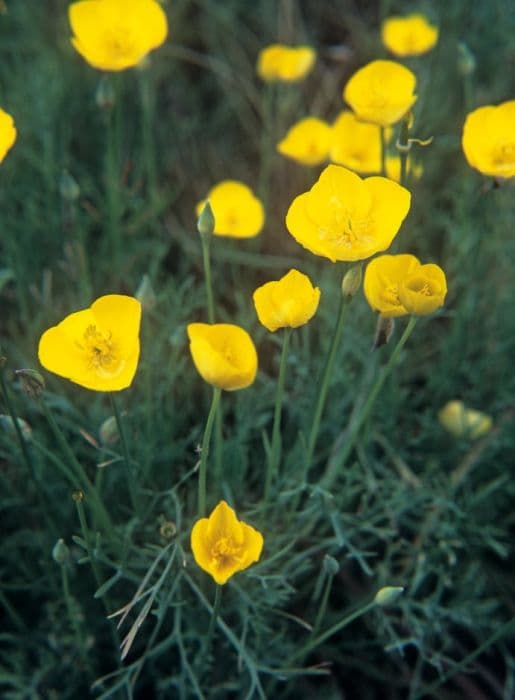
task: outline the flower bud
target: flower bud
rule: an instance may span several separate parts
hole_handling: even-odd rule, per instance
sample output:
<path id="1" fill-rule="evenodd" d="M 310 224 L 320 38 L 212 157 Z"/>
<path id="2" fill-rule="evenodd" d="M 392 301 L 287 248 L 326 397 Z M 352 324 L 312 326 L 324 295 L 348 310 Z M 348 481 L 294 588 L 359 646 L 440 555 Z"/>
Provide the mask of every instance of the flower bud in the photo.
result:
<path id="1" fill-rule="evenodd" d="M 115 444 L 119 439 L 119 432 L 117 422 L 115 416 L 111 416 L 103 421 L 99 429 L 99 435 L 101 442 L 104 446 L 111 446 Z"/>
<path id="2" fill-rule="evenodd" d="M 95 95 L 95 100 L 98 107 L 103 110 L 110 110 L 115 104 L 115 95 L 111 80 L 106 74 L 100 80 L 97 87 Z"/>
<path id="3" fill-rule="evenodd" d="M 15 434 L 15 426 L 12 418 L 10 415 L 0 414 L 0 424 L 4 430 L 10 434 Z M 24 419 L 17 417 L 17 422 L 23 436 L 25 440 L 30 441 L 32 436 L 32 430 L 30 426 Z"/>
<path id="4" fill-rule="evenodd" d="M 63 566 L 69 559 L 70 554 L 69 549 L 62 538 L 60 538 L 53 547 L 52 552 L 52 556 L 55 562 Z"/>
<path id="5" fill-rule="evenodd" d="M 77 200 L 80 195 L 80 188 L 77 182 L 70 174 L 67 170 L 63 170 L 59 182 L 59 191 L 61 196 L 64 200 L 72 202 Z"/>
<path id="6" fill-rule="evenodd" d="M 457 64 L 458 70 L 463 76 L 467 76 L 473 74 L 476 68 L 476 61 L 474 56 L 468 46 L 463 42 L 458 42 L 458 59 Z"/>
<path id="7" fill-rule="evenodd" d="M 342 280 L 341 287 L 342 295 L 345 297 L 351 298 L 359 291 L 362 280 L 362 266 L 359 264 L 350 268 L 345 274 Z"/>
<path id="8" fill-rule="evenodd" d="M 323 568 L 326 575 L 330 577 L 334 577 L 338 572 L 340 567 L 338 562 L 335 558 L 331 556 L 326 554 L 323 560 Z"/>
<path id="9" fill-rule="evenodd" d="M 144 311 L 149 311 L 156 307 L 156 296 L 151 284 L 149 276 L 146 273 L 142 278 L 134 297 L 140 302 Z"/>
<path id="10" fill-rule="evenodd" d="M 167 520 L 163 518 L 161 521 L 159 531 L 161 537 L 166 540 L 171 540 L 176 535 L 177 529 L 176 525 L 172 520 Z"/>
<path id="11" fill-rule="evenodd" d="M 467 407 L 460 401 L 454 400 L 447 403 L 438 413 L 438 418 L 441 425 L 453 435 L 458 438 L 476 439 L 486 434 L 492 428 L 492 418 L 488 415 L 479 411 Z"/>
<path id="12" fill-rule="evenodd" d="M 42 375 L 38 371 L 31 369 L 20 369 L 14 371 L 15 376 L 20 380 L 22 389 L 26 395 L 32 398 L 39 398 L 42 394 L 45 388 L 45 381 Z"/>
<path id="13" fill-rule="evenodd" d="M 215 225 L 215 220 L 213 211 L 209 201 L 207 199 L 201 211 L 197 221 L 197 227 L 198 231 L 203 238 L 212 236 L 214 231 Z"/>
<path id="14" fill-rule="evenodd" d="M 404 591 L 404 587 L 391 586 L 387 586 L 380 589 L 376 594 L 374 601 L 377 605 L 382 606 L 387 606 L 395 603 L 398 598 Z"/>
<path id="15" fill-rule="evenodd" d="M 394 331 L 395 321 L 393 317 L 387 317 L 379 314 L 377 321 L 373 345 L 373 351 L 388 343 Z"/>

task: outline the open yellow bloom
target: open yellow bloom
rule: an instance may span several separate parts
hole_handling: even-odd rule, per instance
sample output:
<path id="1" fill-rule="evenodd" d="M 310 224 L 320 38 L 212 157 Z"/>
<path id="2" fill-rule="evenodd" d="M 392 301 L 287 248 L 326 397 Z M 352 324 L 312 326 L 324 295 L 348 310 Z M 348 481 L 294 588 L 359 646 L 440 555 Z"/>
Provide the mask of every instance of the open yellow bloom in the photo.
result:
<path id="1" fill-rule="evenodd" d="M 263 548 L 263 535 L 251 526 L 237 519 L 235 512 L 223 499 L 212 512 L 208 518 L 202 518 L 194 524 L 191 534 L 191 546 L 195 560 L 199 567 L 211 575 L 217 584 L 224 585 L 233 574 L 247 568 L 259 559 Z"/>
<path id="2" fill-rule="evenodd" d="M 299 271 L 292 269 L 278 281 L 272 281 L 265 284 L 256 289 L 253 295 L 253 299 L 258 318 L 262 325 L 272 332 L 285 327 L 296 328 L 305 324 L 313 317 L 317 310 L 320 297 L 320 289 L 314 287 L 308 277 Z"/>
<path id="3" fill-rule="evenodd" d="M 135 66 L 152 50 L 158 47 L 165 41 L 168 31 L 166 15 L 157 0 L 82 0 L 69 6 L 69 20 L 74 35 L 71 40 L 74 47 L 90 65 L 98 69 L 108 71 L 119 71 Z"/>
<path id="4" fill-rule="evenodd" d="M 249 238 L 258 235 L 263 227 L 265 219 L 264 209 L 260 200 L 255 196 L 250 188 L 241 182 L 232 180 L 224 180 L 210 190 L 206 198 L 199 203 L 196 208 L 197 218 L 203 210 L 206 200 L 209 199 L 215 220 L 214 235 L 225 236 L 239 238 Z"/>
<path id="5" fill-rule="evenodd" d="M 421 265 L 407 274 L 407 276 L 399 283 L 399 298 L 401 303 L 409 314 L 418 315 L 427 315 L 432 313 L 444 303 L 447 292 L 447 285 L 444 271 L 438 265 L 432 264 Z"/>
<path id="6" fill-rule="evenodd" d="M 515 99 L 496 106 L 483 106 L 468 114 L 465 122 L 462 139 L 462 147 L 469 165 L 488 176 L 503 178 L 510 178 L 515 176 Z"/>
<path id="7" fill-rule="evenodd" d="M 48 370 L 84 387 L 97 391 L 117 391 L 129 387 L 136 372 L 140 352 L 139 333 L 141 314 L 141 306 L 138 300 L 133 297 L 113 294 L 100 297 L 89 308 L 71 314 L 58 324 L 44 332 L 40 339 L 38 353 L 41 364 Z"/>
<path id="8" fill-rule="evenodd" d="M 369 262 L 365 271 L 363 288 L 367 301 L 373 310 L 386 317 L 395 317 L 409 314 L 401 302 L 399 296 L 399 285 L 409 274 L 421 266 L 420 262 L 415 256 L 408 254 L 398 255 L 381 255 Z"/>
<path id="9" fill-rule="evenodd" d="M 316 52 L 311 47 L 305 46 L 292 47 L 279 44 L 273 44 L 261 50 L 258 57 L 257 68 L 257 73 L 264 81 L 271 82 L 295 82 L 304 78 L 313 68 L 316 56 Z"/>
<path id="10" fill-rule="evenodd" d="M 439 34 L 438 28 L 429 23 L 426 17 L 423 15 L 415 13 L 404 17 L 398 16 L 393 16 L 383 21 L 381 29 L 381 36 L 383 43 L 389 51 L 397 56 L 402 57 L 420 55 L 430 51 L 437 43 Z"/>
<path id="11" fill-rule="evenodd" d="M 328 165 L 311 190 L 296 197 L 290 206 L 286 218 L 286 225 L 289 232 L 301 245 L 315 254 L 326 257 L 331 260 L 354 261 L 366 259 L 375 253 L 388 248 L 400 227 L 409 210 L 411 196 L 408 190 L 389 179 L 377 176 L 362 179 L 356 174 L 341 166 Z"/>
<path id="12" fill-rule="evenodd" d="M 474 439 L 478 438 L 489 432 L 492 426 L 492 418 L 486 414 L 476 410 L 467 408 L 462 401 L 454 400 L 447 403 L 438 413 L 438 418 L 442 426 L 458 439 L 463 437 Z"/>
<path id="13" fill-rule="evenodd" d="M 328 159 L 332 128 L 324 121 L 317 118 L 310 117 L 301 120 L 290 129 L 285 138 L 277 144 L 277 151 L 283 155 L 292 159 L 303 165 L 313 166 L 322 163 Z"/>
<path id="14" fill-rule="evenodd" d="M 379 173 L 381 169 L 381 141 L 379 127 L 375 124 L 362 121 L 352 112 L 348 110 L 343 110 L 334 122 L 331 141 L 330 160 L 359 173 Z"/>
<path id="15" fill-rule="evenodd" d="M 394 61 L 382 60 L 375 60 L 357 71 L 349 80 L 344 89 L 343 96 L 346 102 L 351 106 L 358 118 L 382 126 L 390 126 L 401 120 L 416 101 L 417 97 L 414 93 L 416 85 L 416 77 L 408 68 Z"/>
<path id="16" fill-rule="evenodd" d="M 257 353 L 253 342 L 249 334 L 241 327 L 231 324 L 216 324 L 192 323 L 187 326 L 187 331 L 190 342 L 190 351 L 197 370 L 203 379 L 210 384 L 225 390 L 230 391 L 246 388 L 252 384 L 257 372 Z"/>
<path id="17" fill-rule="evenodd" d="M 0 110 L 0 163 L 3 161 L 7 153 L 13 145 L 16 139 L 17 133 L 13 118 L 8 113 L 1 109 Z"/>

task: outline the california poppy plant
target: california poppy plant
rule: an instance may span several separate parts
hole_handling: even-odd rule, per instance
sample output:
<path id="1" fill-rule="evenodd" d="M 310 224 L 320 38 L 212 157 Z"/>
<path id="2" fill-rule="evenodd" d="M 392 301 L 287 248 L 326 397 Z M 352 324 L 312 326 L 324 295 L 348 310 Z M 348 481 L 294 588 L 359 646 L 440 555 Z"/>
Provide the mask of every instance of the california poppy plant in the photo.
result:
<path id="1" fill-rule="evenodd" d="M 296 197 L 290 206 L 286 218 L 286 225 L 289 232 L 301 245 L 315 254 L 326 257 L 333 262 L 363 260 L 389 247 L 409 210 L 411 197 L 408 190 L 387 178 L 375 176 L 364 179 L 347 169 L 336 165 L 328 165 L 310 191 Z"/>
<path id="2" fill-rule="evenodd" d="M 277 145 L 277 151 L 281 154 L 303 165 L 314 166 L 322 163 L 328 159 L 332 129 L 330 125 L 320 119 L 312 117 L 308 117 L 298 122 L 292 126 L 284 138 Z"/>
<path id="3" fill-rule="evenodd" d="M 199 567 L 211 575 L 217 584 L 224 585 L 235 573 L 247 568 L 260 558 L 263 546 L 263 537 L 261 533 L 246 523 L 237 519 L 235 512 L 223 499 L 212 512 L 208 518 L 201 518 L 194 524 L 191 534 L 191 546 L 195 560 Z"/>
<path id="4" fill-rule="evenodd" d="M 292 269 L 278 281 L 272 281 L 265 284 L 256 289 L 253 295 L 253 299 L 257 315 L 262 325 L 272 332 L 284 327 L 296 328 L 305 324 L 313 317 L 317 310 L 320 297 L 320 289 L 313 286 L 309 278 L 299 271 Z"/>
<path id="5" fill-rule="evenodd" d="M 331 138 L 330 160 L 337 164 L 342 165 L 358 173 L 379 173 L 381 169 L 381 141 L 380 128 L 375 124 L 362 121 L 352 112 L 348 110 L 343 110 L 334 122 Z"/>
<path id="6" fill-rule="evenodd" d="M 393 125 L 404 117 L 416 101 L 417 97 L 414 92 L 416 85 L 416 77 L 409 69 L 397 62 L 385 60 L 376 60 L 359 69 L 350 79 L 345 86 L 343 95 L 344 99 L 351 107 L 359 119 L 384 127 Z"/>
<path id="7" fill-rule="evenodd" d="M 166 15 L 157 0 L 81 0 L 71 4 L 69 8 L 69 21 L 73 32 L 72 43 L 74 47 L 92 67 L 106 71 L 121 71 L 137 65 L 150 51 L 158 47 L 165 41 L 168 31 Z"/>
<path id="8" fill-rule="evenodd" d="M 315 50 L 308 46 L 301 46 L 293 47 L 280 44 L 273 44 L 261 50 L 258 57 L 257 68 L 257 73 L 264 81 L 271 82 L 296 82 L 303 79 L 313 68 L 316 56 Z"/>
<path id="9" fill-rule="evenodd" d="M 438 28 L 431 24 L 424 15 L 415 13 L 407 16 L 393 16 L 384 20 L 381 29 L 381 36 L 383 43 L 390 52 L 399 57 L 414 56 L 423 54 L 431 50 L 437 43 L 439 34 Z"/>
<path id="10" fill-rule="evenodd" d="M 8 113 L 1 109 L 0 110 L 0 163 L 2 162 L 8 152 L 15 142 L 17 134 L 13 118 Z"/>
<path id="11" fill-rule="evenodd" d="M 515 99 L 496 106 L 483 106 L 468 114 L 465 122 L 462 139 L 462 147 L 469 165 L 488 176 L 502 178 L 511 178 L 515 176 L 515 134 L 514 130 L 515 118 Z"/>
<path id="12" fill-rule="evenodd" d="M 248 186 L 241 182 L 233 180 L 225 180 L 218 184 L 209 191 L 205 199 L 200 202 L 196 208 L 197 218 L 201 214 L 208 199 L 215 219 L 214 235 L 225 236 L 237 238 L 249 238 L 258 235 L 263 228 L 265 217 L 263 205 Z"/>
<path id="13" fill-rule="evenodd" d="M 113 294 L 100 297 L 89 308 L 71 314 L 58 324 L 44 332 L 39 342 L 38 355 L 42 366 L 54 373 L 91 390 L 108 392 L 121 390 L 130 386 L 136 371 L 140 352 L 139 333 L 141 314 L 141 306 L 139 301 L 133 297 Z"/>

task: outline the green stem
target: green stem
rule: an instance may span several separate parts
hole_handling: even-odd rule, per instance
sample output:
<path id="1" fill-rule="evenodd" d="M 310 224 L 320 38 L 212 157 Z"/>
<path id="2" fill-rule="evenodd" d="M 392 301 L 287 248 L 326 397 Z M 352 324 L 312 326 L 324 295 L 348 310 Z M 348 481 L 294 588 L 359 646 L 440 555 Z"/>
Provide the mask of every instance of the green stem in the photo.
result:
<path id="1" fill-rule="evenodd" d="M 77 648 L 80 649 L 81 656 L 84 650 L 84 641 L 82 636 L 81 629 L 74 610 L 69 587 L 68 575 L 65 562 L 60 565 L 63 591 L 66 606 L 71 627 L 74 631 Z"/>
<path id="2" fill-rule="evenodd" d="M 114 105 L 107 108 L 106 121 L 106 127 L 105 172 L 105 179 L 107 214 L 107 223 L 108 237 L 113 264 L 112 269 L 116 269 L 116 265 L 119 260 L 121 249 L 121 229 L 120 225 L 121 215 L 121 201 L 120 182 L 121 178 L 120 167 L 120 92 L 117 77 L 110 78 L 114 95 Z"/>
<path id="3" fill-rule="evenodd" d="M 131 462 L 125 428 L 119 408 L 118 403 L 112 391 L 108 393 L 111 405 L 115 418 L 121 442 L 124 461 L 129 487 L 129 491 L 132 505 L 136 513 L 140 513 L 140 506 L 136 486 L 136 475 Z"/>
<path id="4" fill-rule="evenodd" d="M 400 160 L 400 185 L 405 186 L 407 177 L 407 163 L 410 146 L 408 138 L 409 126 L 409 116 L 407 116 L 401 121 L 400 133 L 398 141 Z"/>
<path id="5" fill-rule="evenodd" d="M 343 467 L 356 442 L 359 431 L 367 419 L 382 388 L 386 380 L 397 363 L 400 354 L 403 348 L 411 334 L 416 324 L 417 319 L 412 315 L 402 335 L 394 349 L 388 361 L 379 374 L 361 410 L 350 427 L 348 437 L 342 449 L 331 458 L 328 464 L 326 472 L 321 481 L 321 486 L 326 489 L 330 488 Z"/>
<path id="6" fill-rule="evenodd" d="M 270 453 L 267 466 L 264 495 L 265 503 L 268 502 L 272 481 L 277 473 L 281 455 L 281 420 L 287 362 L 292 328 L 285 328 L 284 330 L 279 372 L 276 391 L 272 436 Z"/>
<path id="7" fill-rule="evenodd" d="M 199 469 L 198 490 L 198 512 L 199 518 L 205 517 L 206 513 L 206 490 L 207 468 L 207 461 L 209 453 L 209 449 L 214 420 L 220 400 L 221 394 L 221 389 L 217 387 L 213 387 L 213 396 L 211 405 L 207 420 L 202 443 Z"/>
<path id="8" fill-rule="evenodd" d="M 157 204 L 158 200 L 158 181 L 156 163 L 156 153 L 154 133 L 155 99 L 155 93 L 151 70 L 141 70 L 139 77 L 139 87 L 142 112 L 142 149 L 147 182 L 147 190 L 151 204 L 154 210 L 158 210 Z"/>
<path id="9" fill-rule="evenodd" d="M 340 303 L 337 320 L 334 330 L 320 385 L 317 401 L 313 418 L 311 428 L 306 455 L 304 471 L 304 479 L 310 468 L 319 431 L 321 419 L 327 396 L 330 381 L 336 356 L 340 343 L 346 313 L 349 303 L 349 297 L 340 296 Z"/>
<path id="10" fill-rule="evenodd" d="M 96 584 L 98 589 L 102 582 L 91 544 L 90 533 L 87 523 L 86 517 L 82 500 L 84 495 L 80 491 L 73 494 L 73 500 L 75 501 L 80 525 L 88 556 L 92 569 Z"/>
<path id="11" fill-rule="evenodd" d="M 20 426 L 18 420 L 14 405 L 10 397 L 5 380 L 3 367 L 1 364 L 2 361 L 0 357 L 0 388 L 15 430 L 16 435 L 23 457 L 32 479 L 37 487 L 38 483 L 34 466 L 27 444 Z"/>
<path id="12" fill-rule="evenodd" d="M 208 651 L 210 646 L 216 625 L 217 620 L 219 615 L 221 605 L 222 591 L 222 585 L 216 584 L 215 599 L 213 606 L 212 613 L 207 633 L 205 640 L 205 651 Z"/>
<path id="13" fill-rule="evenodd" d="M 380 140 L 381 162 L 381 175 L 386 178 L 386 164 L 387 145 L 386 132 L 386 127 L 380 126 Z"/>
<path id="14" fill-rule="evenodd" d="M 312 634 L 314 637 L 317 633 L 325 616 L 330 593 L 331 591 L 333 580 L 333 576 L 328 575 L 327 578 L 322 599 L 313 628 Z"/>
<path id="15" fill-rule="evenodd" d="M 212 287 L 210 256 L 210 245 L 211 235 L 207 235 L 205 236 L 201 236 L 203 257 L 204 275 L 206 291 L 208 316 L 208 320 L 210 324 L 214 324 L 215 320 L 214 301 Z"/>

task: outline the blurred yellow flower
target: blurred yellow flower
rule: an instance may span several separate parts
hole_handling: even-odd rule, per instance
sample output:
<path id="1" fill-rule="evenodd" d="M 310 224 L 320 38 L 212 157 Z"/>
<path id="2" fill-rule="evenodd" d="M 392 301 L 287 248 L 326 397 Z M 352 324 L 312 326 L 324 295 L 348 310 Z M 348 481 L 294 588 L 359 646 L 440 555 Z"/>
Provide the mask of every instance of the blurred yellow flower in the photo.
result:
<path id="1" fill-rule="evenodd" d="M 379 127 L 375 124 L 362 121 L 352 112 L 348 110 L 343 110 L 334 122 L 331 141 L 330 160 L 359 173 L 379 173 L 381 169 L 381 140 Z"/>
<path id="2" fill-rule="evenodd" d="M 469 165 L 488 176 L 503 178 L 515 177 L 515 99 L 496 106 L 483 106 L 468 114 L 465 122 L 462 139 L 462 147 Z"/>
<path id="3" fill-rule="evenodd" d="M 208 199 L 215 218 L 214 235 L 240 238 L 249 238 L 258 235 L 263 228 L 265 217 L 264 209 L 260 200 L 255 196 L 250 188 L 241 182 L 233 180 L 224 180 L 210 190 L 205 198 L 196 207 L 197 218 L 201 213 Z"/>
<path id="4" fill-rule="evenodd" d="M 272 332 L 285 327 L 296 328 L 305 324 L 313 317 L 317 310 L 320 297 L 320 289 L 314 287 L 308 277 L 299 271 L 292 269 L 278 281 L 271 281 L 254 290 L 253 299 L 258 318 L 262 325 Z"/>
<path id="5" fill-rule="evenodd" d="M 404 17 L 398 16 L 393 16 L 383 21 L 381 29 L 381 36 L 383 43 L 390 52 L 397 56 L 402 57 L 420 55 L 429 51 L 437 44 L 439 32 L 438 28 L 429 23 L 427 19 L 424 15 L 415 13 Z"/>
<path id="6" fill-rule="evenodd" d="M 301 164 L 312 166 L 322 163 L 328 159 L 331 135 L 332 128 L 324 121 L 317 118 L 310 117 L 301 120 L 290 129 L 285 137 L 277 145 L 277 151 L 281 154 L 294 160 Z"/>
<path id="7" fill-rule="evenodd" d="M 443 427 L 456 437 L 460 438 L 464 437 L 474 439 L 478 438 L 489 432 L 492 426 L 492 418 L 486 414 L 476 410 L 467 408 L 462 401 L 454 400 L 449 402 L 439 411 L 438 416 L 439 421 Z"/>
<path id="8" fill-rule="evenodd" d="M 290 206 L 286 218 L 286 225 L 289 232 L 301 245 L 315 254 L 326 257 L 333 262 L 338 260 L 349 261 L 363 260 L 378 252 L 388 248 L 400 227 L 409 210 L 411 196 L 408 190 L 389 179 L 377 176 L 362 179 L 356 174 L 341 166 L 329 165 L 324 170 L 319 179 L 310 190 L 296 197 Z"/>
<path id="9" fill-rule="evenodd" d="M 432 264 L 421 265 L 409 272 L 405 278 L 399 283 L 399 298 L 401 303 L 409 314 L 418 315 L 427 315 L 432 313 L 444 303 L 447 292 L 447 285 L 444 271 L 438 265 Z"/>
<path id="10" fill-rule="evenodd" d="M 211 575 L 217 584 L 224 585 L 232 575 L 247 568 L 259 560 L 263 546 L 263 537 L 261 533 L 246 523 L 237 519 L 235 511 L 222 499 L 208 518 L 202 518 L 194 524 L 191 534 L 191 547 L 195 560 L 199 567 Z"/>
<path id="11" fill-rule="evenodd" d="M 7 153 L 15 142 L 17 134 L 13 118 L 8 113 L 1 109 L 0 110 L 0 163 L 3 161 Z"/>
<path id="12" fill-rule="evenodd" d="M 388 155 L 385 162 L 386 168 L 386 174 L 388 178 L 396 182 L 400 182 L 401 168 L 400 155 Z M 413 163 L 412 159 L 408 156 L 407 163 L 407 174 L 414 180 L 419 180 L 424 172 L 422 163 Z"/>
<path id="13" fill-rule="evenodd" d="M 98 391 L 117 391 L 129 387 L 136 372 L 140 352 L 139 333 L 141 313 L 141 306 L 138 300 L 129 296 L 112 294 L 101 297 L 94 302 L 91 307 L 71 314 L 58 324 L 44 332 L 39 343 L 38 356 L 43 367 L 52 372 L 86 388 Z"/>
<path id="14" fill-rule="evenodd" d="M 258 57 L 257 66 L 257 73 L 264 81 L 271 82 L 295 82 L 301 80 L 310 72 L 314 65 L 316 56 L 316 52 L 311 47 L 305 46 L 292 47 L 279 44 L 273 44 L 261 50 Z"/>
<path id="15" fill-rule="evenodd" d="M 394 61 L 382 60 L 376 60 L 359 69 L 350 79 L 345 86 L 343 96 L 346 102 L 351 106 L 358 118 L 384 127 L 392 125 L 402 119 L 416 101 L 417 97 L 414 93 L 416 82 L 416 77 L 408 68 Z"/>
<path id="16" fill-rule="evenodd" d="M 415 256 L 408 254 L 398 255 L 381 255 L 369 262 L 365 271 L 363 287 L 366 299 L 373 310 L 386 317 L 395 317 L 409 314 L 401 302 L 399 296 L 399 285 L 410 273 L 419 268 L 421 264 Z"/>
<path id="17" fill-rule="evenodd" d="M 242 328 L 236 325 L 228 324 L 216 324 L 192 323 L 187 326 L 187 331 L 190 342 L 190 351 L 197 370 L 203 379 L 211 385 L 229 391 L 246 388 L 252 384 L 256 376 L 258 363 L 256 350 L 250 335 Z"/>
<path id="18" fill-rule="evenodd" d="M 162 44 L 167 37 L 168 29 L 166 16 L 160 4 L 155 0 L 80 0 L 69 5 L 69 19 L 73 35 L 71 40 L 74 47 L 93 68 L 108 71 L 120 71 L 137 65 L 149 52 Z"/>

